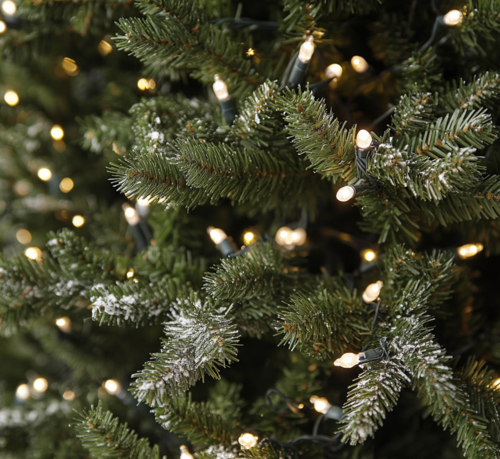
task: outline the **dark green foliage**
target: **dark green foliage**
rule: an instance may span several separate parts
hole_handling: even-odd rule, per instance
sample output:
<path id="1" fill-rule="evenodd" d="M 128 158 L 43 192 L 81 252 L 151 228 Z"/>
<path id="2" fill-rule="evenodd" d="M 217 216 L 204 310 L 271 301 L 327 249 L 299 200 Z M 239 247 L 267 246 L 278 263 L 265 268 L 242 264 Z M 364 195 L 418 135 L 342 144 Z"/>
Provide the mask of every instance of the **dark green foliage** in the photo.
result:
<path id="1" fill-rule="evenodd" d="M 403 62 L 402 76 L 405 83 L 405 92 L 410 93 L 417 91 L 426 93 L 437 88 L 441 88 L 443 78 L 441 66 L 441 60 L 438 55 L 435 47 L 431 47 L 423 52 L 415 51 L 410 58 Z"/>

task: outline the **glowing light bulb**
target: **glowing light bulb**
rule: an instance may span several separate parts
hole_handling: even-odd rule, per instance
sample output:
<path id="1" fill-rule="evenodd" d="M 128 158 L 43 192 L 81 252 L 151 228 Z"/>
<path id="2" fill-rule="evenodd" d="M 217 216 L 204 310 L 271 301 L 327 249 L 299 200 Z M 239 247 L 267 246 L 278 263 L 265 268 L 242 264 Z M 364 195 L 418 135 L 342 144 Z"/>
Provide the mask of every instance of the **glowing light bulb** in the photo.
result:
<path id="1" fill-rule="evenodd" d="M 154 200 L 150 197 L 142 197 L 138 199 L 137 202 L 140 206 L 142 206 L 146 207 L 150 205 L 150 203 Z"/>
<path id="2" fill-rule="evenodd" d="M 121 389 L 121 386 L 119 382 L 115 380 L 111 379 L 105 381 L 103 385 L 105 389 L 108 393 L 113 395 L 118 393 Z"/>
<path id="3" fill-rule="evenodd" d="M 338 64 L 335 63 L 328 66 L 325 72 L 327 78 L 340 78 L 343 72 L 343 71 L 342 67 Z"/>
<path id="4" fill-rule="evenodd" d="M 343 355 L 338 359 L 334 361 L 334 365 L 336 366 L 340 366 L 344 368 L 349 368 L 353 367 L 359 363 L 359 354 L 349 353 L 347 353 Z"/>
<path id="5" fill-rule="evenodd" d="M 17 398 L 21 400 L 25 400 L 29 398 L 30 394 L 29 386 L 26 384 L 22 384 L 17 387 L 16 392 L 15 394 Z"/>
<path id="6" fill-rule="evenodd" d="M 28 230 L 24 229 L 19 229 L 18 231 L 17 229 L 16 236 L 17 240 L 22 244 L 27 244 L 32 241 L 32 236 L 30 232 Z"/>
<path id="7" fill-rule="evenodd" d="M 54 125 L 51 129 L 50 133 L 51 137 L 55 140 L 61 140 L 64 136 L 64 132 L 61 126 L 57 125 Z"/>
<path id="8" fill-rule="evenodd" d="M 227 235 L 226 234 L 222 229 L 216 228 L 211 226 L 207 228 L 207 231 L 210 237 L 215 244 L 220 244 L 223 240 L 227 239 Z"/>
<path id="9" fill-rule="evenodd" d="M 472 257 L 483 250 L 484 246 L 482 244 L 478 243 L 479 244 L 467 244 L 462 246 L 457 249 L 460 258 L 464 259 Z"/>
<path id="10" fill-rule="evenodd" d="M 75 393 L 73 391 L 69 390 L 63 393 L 63 398 L 68 401 L 71 401 L 75 399 Z"/>
<path id="11" fill-rule="evenodd" d="M 133 277 L 135 273 L 134 269 L 130 268 L 126 275 L 127 278 L 129 279 Z"/>
<path id="12" fill-rule="evenodd" d="M 112 45 L 105 40 L 101 40 L 97 48 L 99 53 L 102 56 L 106 56 L 111 53 L 113 49 Z"/>
<path id="13" fill-rule="evenodd" d="M 125 202 L 122 206 L 126 220 L 129 225 L 133 226 L 137 225 L 140 221 L 140 217 L 135 209 Z"/>
<path id="14" fill-rule="evenodd" d="M 306 230 L 302 228 L 298 228 L 294 230 L 293 229 L 291 236 L 292 242 L 296 245 L 301 246 L 305 243 L 307 236 Z"/>
<path id="15" fill-rule="evenodd" d="M 16 12 L 17 8 L 17 5 L 11 0 L 5 0 L 2 4 L 2 11 L 7 15 L 12 15 Z"/>
<path id="16" fill-rule="evenodd" d="M 326 398 L 322 397 L 313 396 L 310 398 L 310 402 L 314 405 L 314 409 L 318 412 L 324 414 L 330 409 L 331 405 Z"/>
<path id="17" fill-rule="evenodd" d="M 253 232 L 249 231 L 248 231 L 244 234 L 243 238 L 246 245 L 249 245 L 256 241 L 256 236 Z"/>
<path id="18" fill-rule="evenodd" d="M 376 282 L 368 285 L 363 293 L 362 298 L 365 302 L 370 303 L 376 300 L 379 296 L 381 290 L 383 286 L 383 282 L 379 281 Z"/>
<path id="19" fill-rule="evenodd" d="M 72 179 L 67 177 L 65 178 L 63 178 L 59 185 L 60 190 L 64 193 L 68 193 L 69 192 L 73 189 L 74 185 L 74 183 Z"/>
<path id="20" fill-rule="evenodd" d="M 367 149 L 371 146 L 372 138 L 372 137 L 368 131 L 364 130 L 360 130 L 357 135 L 356 140 L 356 144 L 358 148 L 363 149 Z"/>
<path id="21" fill-rule="evenodd" d="M 15 91 L 11 90 L 10 90 L 5 93 L 4 98 L 5 102 L 10 106 L 14 106 L 18 104 L 19 100 L 19 96 L 18 95 Z"/>
<path id="22" fill-rule="evenodd" d="M 367 250 L 362 251 L 361 256 L 362 254 L 362 257 L 365 261 L 370 262 L 376 259 L 376 254 L 374 251 L 370 249 L 365 249 Z"/>
<path id="23" fill-rule="evenodd" d="M 47 181 L 51 179 L 52 175 L 52 173 L 50 169 L 46 168 L 40 168 L 37 173 L 39 178 L 44 181 Z"/>
<path id="24" fill-rule="evenodd" d="M 65 333 L 70 333 L 71 331 L 71 319 L 67 317 L 60 317 L 62 318 L 58 318 L 55 322 L 58 328 Z"/>
<path id="25" fill-rule="evenodd" d="M 6 31 L 7 29 L 7 25 L 4 23 L 6 22 L 0 21 L 0 33 L 2 33 Z"/>
<path id="26" fill-rule="evenodd" d="M 348 185 L 349 186 L 344 186 L 337 191 L 336 197 L 339 201 L 343 202 L 347 202 L 348 201 L 353 197 L 355 196 L 356 192 L 356 191 L 355 187 Z"/>
<path id="27" fill-rule="evenodd" d="M 367 62 L 363 57 L 359 56 L 353 56 L 351 60 L 351 64 L 354 70 L 358 73 L 363 73 L 367 71 L 369 66 Z"/>
<path id="28" fill-rule="evenodd" d="M 154 89 L 156 87 L 156 83 L 153 79 L 149 79 L 148 82 L 148 88 L 150 89 Z"/>
<path id="29" fill-rule="evenodd" d="M 253 48 L 249 48 L 246 53 L 247 57 L 254 56 L 255 54 L 255 50 Z"/>
<path id="30" fill-rule="evenodd" d="M 149 84 L 148 80 L 144 78 L 140 78 L 137 83 L 138 88 L 141 90 L 145 90 L 149 89 Z"/>
<path id="31" fill-rule="evenodd" d="M 180 459 L 195 459 L 193 455 L 189 452 L 188 448 L 184 445 L 182 445 L 181 447 L 180 445 L 181 456 L 180 454 Z"/>
<path id="32" fill-rule="evenodd" d="M 48 383 L 46 379 L 41 377 L 36 379 L 35 380 L 33 383 L 33 388 L 36 392 L 41 393 L 45 392 L 46 391 L 48 387 Z"/>
<path id="33" fill-rule="evenodd" d="M 309 36 L 306 40 L 301 46 L 299 52 L 298 58 L 301 62 L 305 63 L 309 62 L 314 52 L 315 47 L 314 44 L 314 40 L 313 36 Z"/>
<path id="34" fill-rule="evenodd" d="M 253 447 L 257 444 L 258 440 L 258 436 L 253 435 L 253 434 L 248 432 L 241 434 L 238 440 L 238 441 L 244 449 L 249 449 Z"/>
<path id="35" fill-rule="evenodd" d="M 490 386 L 493 388 L 499 388 L 500 386 L 500 378 L 496 379 L 493 383 L 492 382 Z"/>
<path id="36" fill-rule="evenodd" d="M 71 58 L 65 57 L 62 62 L 61 64 L 63 69 L 66 73 L 67 75 L 72 76 L 77 76 L 80 72 L 79 68 L 75 61 Z"/>
<path id="37" fill-rule="evenodd" d="M 451 10 L 443 17 L 443 21 L 446 25 L 450 26 L 454 26 L 458 24 L 462 21 L 463 17 L 463 14 L 458 10 Z"/>
<path id="38" fill-rule="evenodd" d="M 72 223 L 74 226 L 78 228 L 84 225 L 85 221 L 84 217 L 80 215 L 75 215 L 72 219 Z"/>
<path id="39" fill-rule="evenodd" d="M 224 81 L 223 82 L 220 78 L 218 74 L 214 75 L 214 80 L 213 89 L 216 96 L 219 101 L 224 101 L 229 99 L 229 95 L 228 91 L 227 86 Z"/>
<path id="40" fill-rule="evenodd" d="M 24 252 L 26 257 L 32 260 L 37 260 L 41 259 L 42 255 L 42 251 L 37 247 L 29 247 Z"/>
<path id="41" fill-rule="evenodd" d="M 280 245 L 284 246 L 288 245 L 292 245 L 294 243 L 292 237 L 293 231 L 288 227 L 285 226 L 280 228 L 277 232 L 275 237 L 275 241 Z"/>

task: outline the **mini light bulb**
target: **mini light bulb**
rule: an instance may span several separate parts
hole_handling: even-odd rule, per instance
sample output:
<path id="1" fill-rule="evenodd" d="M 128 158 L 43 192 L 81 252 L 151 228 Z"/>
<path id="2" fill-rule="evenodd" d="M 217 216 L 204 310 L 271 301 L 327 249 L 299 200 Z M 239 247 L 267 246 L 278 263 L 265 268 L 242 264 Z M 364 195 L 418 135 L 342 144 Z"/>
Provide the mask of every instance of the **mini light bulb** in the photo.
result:
<path id="1" fill-rule="evenodd" d="M 362 251 L 361 255 L 364 260 L 368 262 L 370 262 L 376 259 L 376 254 L 373 250 L 369 249 L 365 249 L 367 250 Z"/>
<path id="2" fill-rule="evenodd" d="M 137 199 L 137 202 L 140 206 L 147 207 L 149 206 L 153 199 L 150 197 L 142 197 Z"/>
<path id="3" fill-rule="evenodd" d="M 40 168 L 37 174 L 40 179 L 44 181 L 49 181 L 52 177 L 52 173 L 50 169 L 46 168 Z"/>
<path id="4" fill-rule="evenodd" d="M 292 245 L 294 243 L 292 237 L 293 231 L 288 227 L 285 226 L 280 228 L 277 232 L 275 237 L 275 241 L 280 245 L 284 246 L 288 245 Z"/>
<path id="5" fill-rule="evenodd" d="M 84 225 L 85 221 L 84 217 L 80 215 L 75 215 L 72 219 L 72 223 L 74 226 L 78 228 Z"/>
<path id="6" fill-rule="evenodd" d="M 228 91 L 227 86 L 224 81 L 223 82 L 220 78 L 218 74 L 214 75 L 214 80 L 213 89 L 216 96 L 219 101 L 225 101 L 229 99 L 229 95 Z"/>
<path id="7" fill-rule="evenodd" d="M 211 226 L 207 228 L 207 231 L 210 237 L 214 243 L 218 245 L 219 244 L 226 239 L 227 239 L 227 235 L 226 234 L 222 229 L 216 228 Z"/>
<path id="8" fill-rule="evenodd" d="M 119 382 L 115 380 L 111 379 L 105 381 L 103 385 L 105 389 L 108 393 L 113 395 L 118 393 L 121 389 L 121 386 Z"/>
<path id="9" fill-rule="evenodd" d="M 355 196 L 356 192 L 356 191 L 355 187 L 348 185 L 349 186 L 344 186 L 337 191 L 336 197 L 339 201 L 343 202 L 347 202 L 348 201 Z"/>
<path id="10" fill-rule="evenodd" d="M 349 368 L 353 367 L 359 363 L 359 354 L 349 353 L 347 353 L 343 355 L 338 359 L 334 361 L 334 365 L 336 366 L 340 366 L 344 368 Z"/>
<path id="11" fill-rule="evenodd" d="M 193 455 L 189 452 L 188 448 L 184 445 L 183 445 L 179 447 L 181 452 L 180 457 L 180 459 L 195 459 Z"/>
<path id="12" fill-rule="evenodd" d="M 133 226 L 137 225 L 140 221 L 140 217 L 135 209 L 125 202 L 122 206 L 126 220 L 129 225 Z"/>
<path id="13" fill-rule="evenodd" d="M 17 396 L 15 397 L 21 400 L 26 400 L 29 398 L 30 394 L 29 386 L 26 384 L 22 384 L 17 387 L 15 395 Z"/>
<path id="14" fill-rule="evenodd" d="M 6 31 L 7 30 L 7 26 L 5 22 L 1 21 L 0 22 L 0 33 L 2 33 Z"/>
<path id="15" fill-rule="evenodd" d="M 22 244 L 27 244 L 32 241 L 32 236 L 30 232 L 28 230 L 24 229 L 19 229 L 16 233 L 16 237 L 18 241 Z"/>
<path id="16" fill-rule="evenodd" d="M 46 379 L 41 377 L 36 379 L 35 380 L 33 383 L 33 388 L 36 392 L 41 393 L 45 392 L 46 391 L 48 387 L 48 383 Z"/>
<path id="17" fill-rule="evenodd" d="M 292 242 L 296 245 L 301 246 L 305 243 L 307 236 L 306 230 L 302 228 L 298 228 L 294 230 L 293 229 L 291 236 Z"/>
<path id="18" fill-rule="evenodd" d="M 450 26 L 454 26 L 458 24 L 462 21 L 463 17 L 463 14 L 458 10 L 451 10 L 443 17 L 443 21 L 446 25 Z"/>
<path id="19" fill-rule="evenodd" d="M 491 387 L 495 389 L 500 388 L 500 378 L 498 378 L 490 384 L 490 388 Z"/>
<path id="20" fill-rule="evenodd" d="M 328 66 L 325 73 L 327 78 L 340 78 L 343 72 L 343 71 L 342 67 L 338 64 L 335 63 Z"/>
<path id="21" fill-rule="evenodd" d="M 106 56 L 111 53 L 113 49 L 112 45 L 105 40 L 101 40 L 101 41 L 98 46 L 98 51 L 101 55 L 102 56 Z"/>
<path id="22" fill-rule="evenodd" d="M 356 140 L 356 144 L 358 148 L 363 149 L 367 149 L 371 146 L 372 138 L 372 137 L 368 131 L 364 130 L 360 130 L 357 135 Z"/>
<path id="23" fill-rule="evenodd" d="M 67 317 L 60 317 L 62 318 L 58 318 L 55 322 L 58 328 L 62 331 L 66 333 L 70 333 L 71 331 L 71 319 Z"/>
<path id="24" fill-rule="evenodd" d="M 148 80 L 144 78 L 140 78 L 137 83 L 138 88 L 141 90 L 145 90 L 149 89 L 149 84 Z"/>
<path id="25" fill-rule="evenodd" d="M 133 277 L 135 273 L 134 269 L 130 268 L 126 275 L 127 278 L 129 279 Z"/>
<path id="26" fill-rule="evenodd" d="M 61 64 L 64 71 L 70 76 L 77 76 L 80 72 L 79 68 L 75 61 L 71 58 L 65 57 L 62 62 Z"/>
<path id="27" fill-rule="evenodd" d="M 37 247 L 30 247 L 25 250 L 25 256 L 30 259 L 36 261 L 36 260 L 40 260 L 42 256 L 42 251 Z"/>
<path id="28" fill-rule="evenodd" d="M 2 11 L 7 15 L 12 15 L 16 12 L 17 8 L 17 5 L 11 0 L 5 0 L 2 4 Z"/>
<path id="29" fill-rule="evenodd" d="M 156 83 L 153 79 L 149 79 L 148 81 L 148 85 L 149 89 L 154 89 L 156 87 Z"/>
<path id="30" fill-rule="evenodd" d="M 19 100 L 19 96 L 18 95 L 15 91 L 11 90 L 10 90 L 5 93 L 4 98 L 5 102 L 10 106 L 14 106 L 18 104 Z"/>
<path id="31" fill-rule="evenodd" d="M 363 73 L 367 71 L 369 66 L 367 62 L 363 57 L 359 56 L 353 56 L 351 60 L 351 64 L 354 70 L 358 73 Z"/>
<path id="32" fill-rule="evenodd" d="M 460 258 L 464 259 L 469 258 L 474 256 L 478 253 L 484 249 L 483 245 L 479 243 L 480 244 L 467 244 L 462 246 L 457 249 Z"/>
<path id="33" fill-rule="evenodd" d="M 63 398 L 68 401 L 71 401 L 75 399 L 75 393 L 73 391 L 69 390 L 63 393 Z"/>
<path id="34" fill-rule="evenodd" d="M 315 47 L 314 44 L 314 40 L 313 36 L 309 36 L 306 40 L 301 46 L 299 52 L 298 59 L 303 63 L 308 63 L 310 60 L 314 52 Z"/>
<path id="35" fill-rule="evenodd" d="M 64 135 L 64 131 L 61 126 L 58 125 L 54 125 L 51 129 L 50 133 L 51 137 L 55 140 L 59 140 L 63 139 Z"/>
<path id="36" fill-rule="evenodd" d="M 246 245 L 249 245 L 256 241 L 256 235 L 252 231 L 248 231 L 244 233 L 243 238 L 244 241 Z"/>
<path id="37" fill-rule="evenodd" d="M 248 432 L 241 434 L 238 440 L 241 446 L 245 449 L 249 449 L 253 447 L 257 444 L 258 440 L 258 436 Z"/>
<path id="38" fill-rule="evenodd" d="M 324 414 L 331 408 L 331 405 L 325 397 L 321 397 L 313 396 L 310 398 L 310 402 L 314 405 L 314 409 L 318 412 Z"/>
<path id="39" fill-rule="evenodd" d="M 383 286 L 383 282 L 379 281 L 376 282 L 368 285 L 363 293 L 362 298 L 365 302 L 370 303 L 376 300 L 379 296 L 381 290 Z"/>
<path id="40" fill-rule="evenodd" d="M 72 179 L 68 177 L 64 178 L 63 178 L 59 185 L 60 190 L 64 193 L 68 193 L 69 192 L 73 189 L 74 185 L 74 183 Z"/>

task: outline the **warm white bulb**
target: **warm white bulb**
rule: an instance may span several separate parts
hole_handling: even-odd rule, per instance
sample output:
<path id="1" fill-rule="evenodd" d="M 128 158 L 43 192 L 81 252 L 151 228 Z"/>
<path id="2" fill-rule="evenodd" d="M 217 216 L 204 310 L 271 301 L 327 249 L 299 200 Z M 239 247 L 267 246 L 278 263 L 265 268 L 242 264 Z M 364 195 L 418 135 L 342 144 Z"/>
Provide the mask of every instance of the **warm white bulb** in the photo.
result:
<path id="1" fill-rule="evenodd" d="M 310 60 L 314 52 L 315 47 L 314 46 L 314 40 L 313 36 L 309 36 L 305 42 L 301 45 L 299 52 L 298 59 L 303 63 L 308 63 Z"/>
<path id="2" fill-rule="evenodd" d="M 42 251 L 37 247 L 30 247 L 25 250 L 25 256 L 30 259 L 33 260 L 38 260 L 40 259 L 42 255 Z"/>
<path id="3" fill-rule="evenodd" d="M 228 238 L 225 232 L 221 229 L 213 227 L 209 227 L 207 230 L 208 233 L 213 242 L 218 245 L 219 244 L 224 240 Z"/>
<path id="4" fill-rule="evenodd" d="M 229 95 L 228 91 L 227 86 L 224 81 L 222 81 L 218 75 L 215 75 L 214 78 L 215 81 L 213 85 L 213 89 L 216 96 L 219 101 L 225 101 L 229 99 Z"/>
<path id="5" fill-rule="evenodd" d="M 258 436 L 256 436 L 251 433 L 246 432 L 248 433 L 244 433 L 239 437 L 238 441 L 243 448 L 248 449 L 252 448 L 253 447 L 257 444 L 258 440 Z"/>
<path id="6" fill-rule="evenodd" d="M 342 67 L 338 64 L 335 63 L 328 66 L 325 73 L 327 78 L 340 78 L 343 72 L 343 71 Z"/>
<path id="7" fill-rule="evenodd" d="M 12 15 L 16 12 L 17 8 L 17 5 L 11 0 L 5 0 L 2 4 L 2 11 L 7 15 Z"/>
<path id="8" fill-rule="evenodd" d="M 24 229 L 19 229 L 16 233 L 16 237 L 18 241 L 22 244 L 27 244 L 32 241 L 32 236 L 30 232 L 28 230 Z"/>
<path id="9" fill-rule="evenodd" d="M 244 242 L 248 245 L 255 241 L 256 237 L 254 233 L 250 231 L 248 231 L 243 235 Z"/>
<path id="10" fill-rule="evenodd" d="M 126 220 L 129 225 L 133 226 L 137 225 L 140 221 L 140 217 L 135 209 L 126 203 L 125 202 L 122 206 Z"/>
<path id="11" fill-rule="evenodd" d="M 290 245 L 294 243 L 292 238 L 293 232 L 290 228 L 285 226 L 286 227 L 281 227 L 277 232 L 275 237 L 275 241 L 280 245 L 287 246 L 285 245 Z"/>
<path id="12" fill-rule="evenodd" d="M 310 402 L 314 405 L 314 409 L 318 412 L 324 414 L 330 409 L 331 405 L 325 397 L 320 397 L 314 396 L 310 398 Z"/>
<path id="13" fill-rule="evenodd" d="M 64 131 L 61 126 L 57 125 L 54 125 L 51 129 L 50 133 L 52 138 L 55 140 L 61 140 L 64 136 Z"/>
<path id="14" fill-rule="evenodd" d="M 41 377 L 36 379 L 35 380 L 33 383 L 33 389 L 37 392 L 41 393 L 46 391 L 48 387 L 48 383 L 46 379 Z"/>
<path id="15" fill-rule="evenodd" d="M 478 253 L 484 249 L 482 248 L 484 248 L 482 244 L 467 244 L 462 246 L 457 249 L 459 254 L 460 258 L 464 259 L 475 256 Z"/>
<path id="16" fill-rule="evenodd" d="M 84 217 L 80 215 L 75 215 L 72 219 L 72 223 L 74 226 L 78 228 L 84 225 L 85 221 Z"/>
<path id="17" fill-rule="evenodd" d="M 74 183 L 72 179 L 68 177 L 62 179 L 59 185 L 60 190 L 64 193 L 68 193 L 69 192 L 73 189 L 74 185 Z"/>
<path id="18" fill-rule="evenodd" d="M 339 359 L 335 360 L 334 365 L 336 366 L 340 366 L 344 368 L 350 368 L 358 364 L 359 362 L 359 354 L 349 353 L 345 353 L 347 354 L 342 355 Z"/>
<path id="19" fill-rule="evenodd" d="M 344 202 L 348 201 L 353 197 L 355 196 L 356 192 L 356 191 L 355 187 L 348 185 L 349 186 L 344 186 L 337 191 L 336 197 L 339 201 Z"/>
<path id="20" fill-rule="evenodd" d="M 4 98 L 5 102 L 10 106 L 14 106 L 18 104 L 19 100 L 19 98 L 18 94 L 14 91 L 13 90 L 9 90 L 5 93 Z"/>
<path id="21" fill-rule="evenodd" d="M 71 330 L 71 319 L 70 319 L 67 317 L 60 317 L 62 318 L 58 318 L 55 323 L 59 328 L 62 331 L 66 333 L 69 333 Z"/>
<path id="22" fill-rule="evenodd" d="M 121 389 L 121 386 L 118 381 L 111 379 L 110 380 L 106 380 L 103 385 L 104 385 L 105 390 L 110 394 L 114 394 L 118 393 Z"/>
<path id="23" fill-rule="evenodd" d="M 180 459 L 194 459 L 194 456 L 191 454 L 186 446 L 182 445 L 181 447 L 180 445 L 181 456 L 180 454 Z"/>
<path id="24" fill-rule="evenodd" d="M 2 33 L 6 31 L 7 30 L 7 26 L 5 22 L 1 21 L 0 22 L 0 33 Z"/>
<path id="25" fill-rule="evenodd" d="M 364 130 L 360 130 L 357 135 L 356 140 L 356 144 L 358 148 L 362 149 L 366 149 L 370 147 L 372 141 L 372 137 L 368 131 Z"/>
<path id="26" fill-rule="evenodd" d="M 298 228 L 294 230 L 293 230 L 291 235 L 292 243 L 296 245 L 301 246 L 305 243 L 307 236 L 306 230 L 302 228 Z"/>
<path id="27" fill-rule="evenodd" d="M 363 73 L 367 71 L 369 66 L 367 62 L 363 57 L 359 56 L 353 56 L 351 60 L 351 64 L 354 69 L 357 73 Z"/>
<path id="28" fill-rule="evenodd" d="M 454 26 L 458 24 L 462 21 L 463 17 L 463 14 L 458 10 L 451 10 L 443 17 L 443 21 L 446 25 L 450 26 Z"/>
<path id="29" fill-rule="evenodd" d="M 46 181 L 50 180 L 52 176 L 52 173 L 50 169 L 46 168 L 40 168 L 38 171 L 37 175 L 41 180 Z"/>
<path id="30" fill-rule="evenodd" d="M 25 400 L 29 398 L 30 394 L 29 386 L 26 384 L 22 384 L 18 386 L 16 390 L 16 397 L 21 400 Z"/>
<path id="31" fill-rule="evenodd" d="M 63 398 L 68 401 L 70 401 L 74 400 L 76 395 L 73 391 L 69 390 L 63 393 Z"/>
<path id="32" fill-rule="evenodd" d="M 366 261 L 370 262 L 376 259 L 376 254 L 373 250 L 369 249 L 362 251 L 362 258 Z"/>
<path id="33" fill-rule="evenodd" d="M 127 278 L 129 279 L 133 277 L 135 273 L 134 269 L 130 268 L 126 275 Z"/>
<path id="34" fill-rule="evenodd" d="M 153 199 L 150 197 L 142 197 L 137 200 L 137 203 L 141 206 L 145 207 L 149 206 Z"/>
<path id="35" fill-rule="evenodd" d="M 368 285 L 363 293 L 362 298 L 365 302 L 370 303 L 376 300 L 379 296 L 381 289 L 383 286 L 383 282 L 379 281 L 376 282 Z"/>

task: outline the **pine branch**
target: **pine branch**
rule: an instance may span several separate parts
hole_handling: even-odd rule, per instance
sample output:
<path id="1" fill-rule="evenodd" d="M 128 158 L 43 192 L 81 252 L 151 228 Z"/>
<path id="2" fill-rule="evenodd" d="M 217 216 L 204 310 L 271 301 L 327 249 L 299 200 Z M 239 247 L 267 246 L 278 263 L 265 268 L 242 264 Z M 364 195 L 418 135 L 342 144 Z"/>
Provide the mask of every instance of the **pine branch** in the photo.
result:
<path id="1" fill-rule="evenodd" d="M 147 439 L 139 439 L 136 433 L 132 430 L 128 429 L 127 423 L 121 424 L 118 419 L 113 417 L 112 413 L 108 411 L 104 411 L 100 403 L 96 408 L 92 407 L 89 411 L 78 414 L 76 427 L 77 433 L 77 437 L 81 439 L 83 446 L 88 449 L 92 457 L 97 458 L 120 458 L 143 459 L 160 459 L 159 446 L 150 447 Z"/>
<path id="2" fill-rule="evenodd" d="M 404 93 L 412 93 L 416 92 L 425 93 L 436 90 L 440 92 L 443 81 L 443 72 L 441 66 L 441 58 L 437 55 L 435 47 L 431 47 L 423 52 L 417 51 L 412 54 L 412 56 L 402 63 L 402 76 L 405 82 Z"/>
<path id="3" fill-rule="evenodd" d="M 169 394 L 175 398 L 199 380 L 204 378 L 205 373 L 216 379 L 220 378 L 218 367 L 224 367 L 231 362 L 236 361 L 238 334 L 237 330 L 231 319 L 227 317 L 230 309 L 222 307 L 193 295 L 189 300 L 178 300 L 178 305 L 171 310 L 170 315 L 171 321 L 166 323 L 164 329 L 165 337 L 162 341 L 162 348 L 161 353 L 152 354 L 153 359 L 146 363 L 144 370 L 134 375 L 136 380 L 133 384 L 133 394 L 139 401 L 144 401 L 151 406 L 162 406 L 165 394 Z"/>

